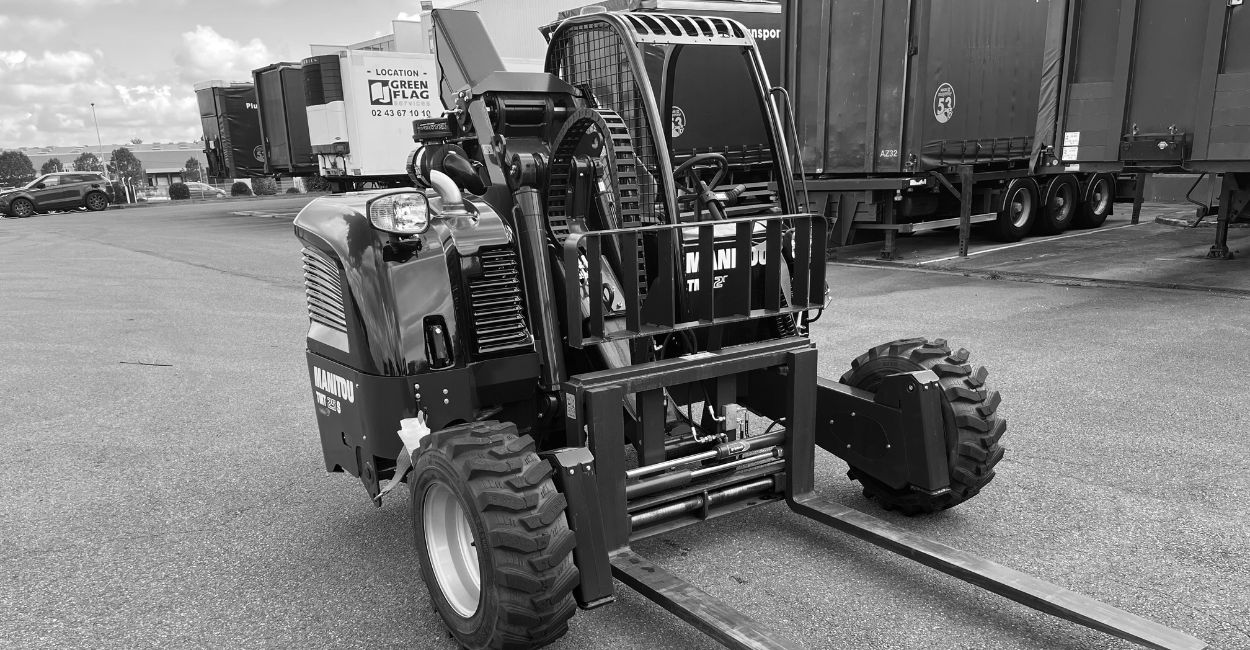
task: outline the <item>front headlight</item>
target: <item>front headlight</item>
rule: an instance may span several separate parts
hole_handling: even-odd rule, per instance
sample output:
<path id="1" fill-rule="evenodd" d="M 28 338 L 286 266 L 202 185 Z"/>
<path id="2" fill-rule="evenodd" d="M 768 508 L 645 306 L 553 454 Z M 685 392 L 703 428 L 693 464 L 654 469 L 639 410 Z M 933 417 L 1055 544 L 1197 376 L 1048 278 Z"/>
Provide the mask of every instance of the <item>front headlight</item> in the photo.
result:
<path id="1" fill-rule="evenodd" d="M 424 194 L 414 191 L 384 195 L 372 200 L 367 207 L 368 215 L 374 227 L 384 231 L 399 234 L 419 234 L 425 232 L 429 225 L 429 203 Z"/>

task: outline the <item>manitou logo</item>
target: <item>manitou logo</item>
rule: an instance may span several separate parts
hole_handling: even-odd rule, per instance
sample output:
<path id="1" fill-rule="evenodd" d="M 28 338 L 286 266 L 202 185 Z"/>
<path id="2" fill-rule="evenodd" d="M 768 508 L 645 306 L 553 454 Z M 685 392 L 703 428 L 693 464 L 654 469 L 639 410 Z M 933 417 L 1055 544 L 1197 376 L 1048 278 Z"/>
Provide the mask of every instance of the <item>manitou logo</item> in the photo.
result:
<path id="1" fill-rule="evenodd" d="M 738 268 L 738 252 L 736 248 L 721 248 L 716 250 L 712 262 L 713 272 Z M 686 275 L 691 276 L 697 276 L 700 271 L 700 253 L 687 251 L 685 255 Z M 751 251 L 749 266 L 760 266 L 766 264 L 766 249 L 760 245 L 756 245 Z M 728 274 L 719 274 L 714 276 L 713 289 L 719 289 L 726 285 Z M 687 290 L 696 291 L 700 290 L 700 280 L 696 277 L 689 277 L 687 281 Z"/>
<path id="2" fill-rule="evenodd" d="M 313 372 L 314 385 L 317 389 L 335 396 L 350 403 L 354 403 L 354 384 L 351 382 L 333 373 L 314 367 Z"/>

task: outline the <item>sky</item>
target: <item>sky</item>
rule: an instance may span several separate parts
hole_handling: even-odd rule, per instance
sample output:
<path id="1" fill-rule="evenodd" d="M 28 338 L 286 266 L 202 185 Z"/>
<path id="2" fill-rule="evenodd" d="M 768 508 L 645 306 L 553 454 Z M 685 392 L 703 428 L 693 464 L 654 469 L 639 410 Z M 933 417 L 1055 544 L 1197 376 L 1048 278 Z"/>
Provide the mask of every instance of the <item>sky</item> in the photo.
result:
<path id="1" fill-rule="evenodd" d="M 136 137 L 148 143 L 195 140 L 202 135 L 192 85 L 204 80 L 251 81 L 251 70 L 279 61 L 298 61 L 309 55 L 309 44 L 341 44 L 360 41 L 391 32 L 391 20 L 419 15 L 419 0 L 0 0 L 0 149 L 35 146 L 95 145 L 97 141 L 90 103 L 94 102 L 103 144 L 125 143 Z M 435 6 L 454 4 L 451 0 L 440 0 Z"/>

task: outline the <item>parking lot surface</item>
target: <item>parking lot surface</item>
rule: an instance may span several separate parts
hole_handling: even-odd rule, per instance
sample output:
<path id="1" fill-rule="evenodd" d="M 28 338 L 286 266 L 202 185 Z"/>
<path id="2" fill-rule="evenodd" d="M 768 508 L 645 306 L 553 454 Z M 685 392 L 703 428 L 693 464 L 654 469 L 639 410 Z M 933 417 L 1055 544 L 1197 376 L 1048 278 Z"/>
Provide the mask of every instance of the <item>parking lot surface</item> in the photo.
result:
<path id="1" fill-rule="evenodd" d="M 289 221 L 306 197 L 254 202 L 205 203 L 0 220 L 0 414 L 6 470 L 0 477 L 0 645 L 18 648 L 211 647 L 452 647 L 419 579 L 405 498 L 389 499 L 377 510 L 354 479 L 324 472 L 303 352 L 307 324 L 298 249 Z M 818 452 L 817 488 L 833 500 L 1205 639 L 1217 649 L 1250 648 L 1250 423 L 1245 376 L 1250 325 L 1245 296 L 1153 287 L 1014 282 L 974 275 L 834 264 L 830 271 L 831 306 L 813 329 L 822 375 L 837 378 L 855 355 L 880 342 L 915 335 L 946 337 L 989 367 L 1010 423 L 997 479 L 977 498 L 951 511 L 915 519 L 881 512 L 845 478 L 842 461 Z M 641 542 L 634 550 L 810 648 L 1120 649 L 1135 646 L 1027 609 L 789 513 L 775 503 Z M 718 646 L 647 600 L 621 587 L 615 604 L 576 616 L 558 648 L 713 648 Z M 1245 287 L 1244 265 L 1184 262 L 1214 286 Z M 1155 226 L 1106 230 L 1102 254 L 1136 259 L 1114 239 Z M 1039 243 L 1031 272 L 1071 276 L 1072 267 L 1051 268 Z M 1179 234 L 1174 250 L 1194 247 Z"/>

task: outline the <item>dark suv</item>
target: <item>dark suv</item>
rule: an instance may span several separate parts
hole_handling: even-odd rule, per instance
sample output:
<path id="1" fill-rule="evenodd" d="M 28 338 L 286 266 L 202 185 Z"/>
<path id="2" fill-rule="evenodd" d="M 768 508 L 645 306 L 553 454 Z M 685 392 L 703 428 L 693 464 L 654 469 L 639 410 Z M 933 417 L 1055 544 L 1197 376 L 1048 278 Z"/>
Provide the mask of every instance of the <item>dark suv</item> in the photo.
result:
<path id="1" fill-rule="evenodd" d="M 59 172 L 42 175 L 23 187 L 0 192 L 0 213 L 18 217 L 27 217 L 37 212 L 75 209 L 81 207 L 94 211 L 104 210 L 113 199 L 111 183 L 99 172 Z"/>

